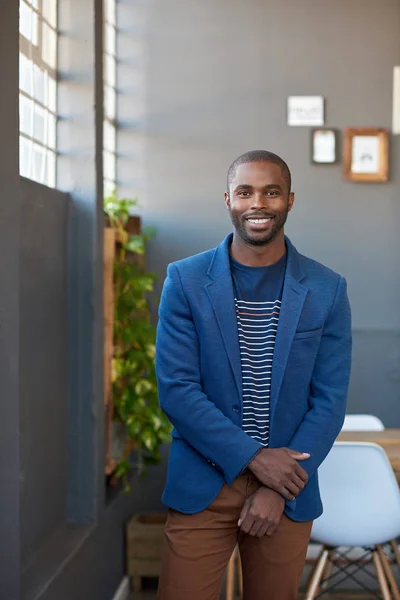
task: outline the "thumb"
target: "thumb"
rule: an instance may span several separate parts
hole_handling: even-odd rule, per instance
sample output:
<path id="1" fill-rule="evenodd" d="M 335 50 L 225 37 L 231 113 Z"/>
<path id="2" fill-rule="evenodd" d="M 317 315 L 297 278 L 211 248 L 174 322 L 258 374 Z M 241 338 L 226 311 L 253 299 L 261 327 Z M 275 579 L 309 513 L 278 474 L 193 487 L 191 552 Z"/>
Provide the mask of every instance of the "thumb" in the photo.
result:
<path id="1" fill-rule="evenodd" d="M 238 522 L 238 527 L 240 527 L 247 515 L 248 510 L 250 505 L 249 500 L 246 500 L 246 501 L 242 509 Z"/>
<path id="2" fill-rule="evenodd" d="M 304 460 L 310 458 L 310 454 L 308 453 L 304 453 L 292 450 L 290 450 L 290 456 L 296 460 Z"/>

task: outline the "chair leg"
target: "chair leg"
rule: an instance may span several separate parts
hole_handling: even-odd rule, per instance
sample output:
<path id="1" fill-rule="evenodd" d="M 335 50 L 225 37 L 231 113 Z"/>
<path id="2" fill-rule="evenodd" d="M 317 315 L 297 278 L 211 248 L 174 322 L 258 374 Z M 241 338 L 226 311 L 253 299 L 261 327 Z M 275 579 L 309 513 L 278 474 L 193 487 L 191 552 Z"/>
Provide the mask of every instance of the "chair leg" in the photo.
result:
<path id="1" fill-rule="evenodd" d="M 226 600 L 234 600 L 235 584 L 235 566 L 236 554 L 237 550 L 235 549 L 230 558 L 227 569 L 226 582 Z"/>
<path id="2" fill-rule="evenodd" d="M 329 586 L 329 582 L 325 581 L 325 582 L 322 580 L 327 579 L 331 576 L 333 568 L 333 558 L 335 553 L 334 551 L 330 551 L 328 555 L 328 559 L 326 565 L 326 566 L 323 572 L 321 586 L 321 590 L 325 589 Z"/>
<path id="3" fill-rule="evenodd" d="M 392 540 L 391 542 L 391 546 L 397 563 L 398 568 L 400 569 L 400 551 L 396 540 Z"/>
<path id="4" fill-rule="evenodd" d="M 241 558 L 240 553 L 241 552 L 237 551 L 237 561 L 238 577 L 239 597 L 241 600 L 243 597 L 243 576 Z"/>
<path id="5" fill-rule="evenodd" d="M 387 556 L 382 545 L 377 545 L 377 548 L 382 565 L 391 589 L 394 600 L 400 600 L 400 593 L 395 579 Z"/>
<path id="6" fill-rule="evenodd" d="M 316 566 L 307 591 L 305 598 L 305 600 L 314 600 L 318 592 L 318 590 L 325 568 L 328 559 L 329 551 L 324 547 L 321 554 Z"/>
<path id="7" fill-rule="evenodd" d="M 378 578 L 379 583 L 382 594 L 383 600 L 392 600 L 388 585 L 378 551 L 376 549 L 373 553 L 373 559 Z"/>

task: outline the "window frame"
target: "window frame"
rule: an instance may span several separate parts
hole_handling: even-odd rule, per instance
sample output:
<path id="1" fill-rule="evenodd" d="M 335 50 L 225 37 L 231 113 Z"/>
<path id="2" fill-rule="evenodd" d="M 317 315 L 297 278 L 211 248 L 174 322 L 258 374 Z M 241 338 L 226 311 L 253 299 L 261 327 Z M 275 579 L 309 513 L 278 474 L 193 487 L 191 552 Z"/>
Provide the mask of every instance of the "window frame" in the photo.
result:
<path id="1" fill-rule="evenodd" d="M 104 105 L 103 128 L 103 189 L 105 197 L 111 195 L 117 187 L 117 136 L 118 132 L 117 111 L 117 10 L 117 0 L 104 0 L 103 5 L 103 83 Z M 112 149 L 106 145 L 106 127 L 112 127 L 114 143 Z M 107 91 L 112 89 L 114 110 L 112 115 L 107 113 L 108 106 Z M 114 79 L 113 86 L 108 80 L 108 59 L 113 60 Z M 107 30 L 108 26 L 114 28 L 113 41 L 114 41 L 112 49 L 108 45 L 108 39 Z M 112 173 L 113 177 L 107 177 L 108 173 L 109 164 L 111 164 Z M 111 163 L 106 164 L 107 159 L 111 159 Z"/>
<path id="2" fill-rule="evenodd" d="M 21 77 L 19 87 L 20 107 L 21 105 L 21 97 L 32 103 L 31 108 L 32 112 L 30 133 L 21 130 L 22 115 L 20 114 L 19 134 L 20 138 L 20 157 L 24 143 L 31 145 L 29 159 L 26 171 L 22 171 L 20 162 L 20 174 L 49 187 L 55 188 L 57 183 L 57 123 L 58 115 L 57 111 L 58 57 L 58 0 L 55 0 L 54 24 L 44 15 L 44 5 L 46 0 L 19 0 L 20 13 L 23 3 L 36 15 L 37 37 L 37 45 L 24 36 L 21 30 L 21 20 L 19 27 L 19 54 L 32 63 L 30 93 L 21 88 Z M 55 37 L 55 42 L 53 60 L 55 67 L 44 60 L 43 35 L 44 25 L 52 31 Z M 40 101 L 35 94 L 35 78 L 34 71 L 35 67 L 42 72 L 44 79 L 44 101 Z M 35 116 L 36 107 L 44 112 L 44 141 L 35 135 Z M 39 176 L 35 174 L 34 163 L 34 157 L 35 146 L 37 147 L 36 152 L 43 152 L 44 157 L 42 166 L 43 174 Z M 54 137 L 52 136 L 53 145 L 50 145 L 49 128 L 50 121 L 46 116 L 54 120 Z M 54 102 L 50 101 L 49 90 L 49 77 L 54 83 Z M 49 160 L 51 156 L 51 164 Z"/>

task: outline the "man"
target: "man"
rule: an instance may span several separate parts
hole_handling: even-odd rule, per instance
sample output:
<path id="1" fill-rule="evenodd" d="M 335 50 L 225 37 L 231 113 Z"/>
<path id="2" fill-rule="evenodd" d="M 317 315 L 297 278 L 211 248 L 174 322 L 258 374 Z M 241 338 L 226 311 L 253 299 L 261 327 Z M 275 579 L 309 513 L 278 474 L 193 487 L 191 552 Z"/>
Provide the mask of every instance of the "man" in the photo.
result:
<path id="1" fill-rule="evenodd" d="M 295 600 L 304 564 L 313 520 L 322 513 L 316 470 L 330 450 L 344 420 L 351 356 L 350 312 L 344 279 L 324 266 L 299 254 L 284 233 L 284 225 L 294 202 L 289 167 L 279 156 L 265 151 L 252 151 L 237 158 L 229 169 L 225 203 L 235 230 L 217 248 L 169 265 L 160 303 L 156 361 L 161 406 L 174 426 L 168 474 L 163 500 L 169 508 L 163 563 L 159 586 L 159 600 L 218 600 L 224 570 L 237 543 L 241 554 L 245 600 Z"/>

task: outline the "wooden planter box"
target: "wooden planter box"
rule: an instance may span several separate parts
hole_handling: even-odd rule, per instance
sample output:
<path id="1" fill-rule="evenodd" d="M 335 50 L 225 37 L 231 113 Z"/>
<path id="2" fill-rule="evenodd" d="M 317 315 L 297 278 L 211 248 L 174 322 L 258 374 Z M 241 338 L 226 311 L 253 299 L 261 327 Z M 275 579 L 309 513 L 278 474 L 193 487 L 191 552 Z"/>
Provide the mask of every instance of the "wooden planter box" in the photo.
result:
<path id="1" fill-rule="evenodd" d="M 112 360 L 114 353 L 114 312 L 115 308 L 114 287 L 114 264 L 119 242 L 118 237 L 115 230 L 110 227 L 110 221 L 105 215 L 104 224 L 103 281 L 104 313 L 104 383 L 105 437 L 105 473 L 109 478 L 109 485 L 114 485 L 118 482 L 111 477 L 113 474 L 118 463 L 118 456 L 113 455 L 113 447 L 117 446 L 121 441 L 120 437 L 115 438 L 113 435 L 115 431 L 118 431 L 118 427 L 113 427 L 112 373 Z M 135 235 L 141 233 L 141 217 L 137 216 L 130 216 L 127 223 L 126 228 L 130 235 Z"/>
<path id="2" fill-rule="evenodd" d="M 132 577 L 132 582 L 134 591 L 141 591 L 141 577 L 158 577 L 160 573 L 163 544 L 164 542 L 164 532 L 167 516 L 167 514 L 156 513 L 150 514 L 138 514 L 134 515 L 127 525 L 126 531 L 127 547 L 127 565 L 128 575 Z"/>
<path id="3" fill-rule="evenodd" d="M 111 433 L 111 426 L 113 415 L 112 388 L 112 376 L 111 369 L 114 350 L 113 342 L 114 320 L 114 286 L 113 282 L 116 238 L 114 230 L 108 227 L 104 227 L 103 289 L 104 313 L 104 394 L 105 426 L 105 449 L 106 453 L 105 462 L 105 471 L 106 475 L 110 475 L 114 471 L 116 464 L 112 457 L 111 448 L 112 444 Z"/>

